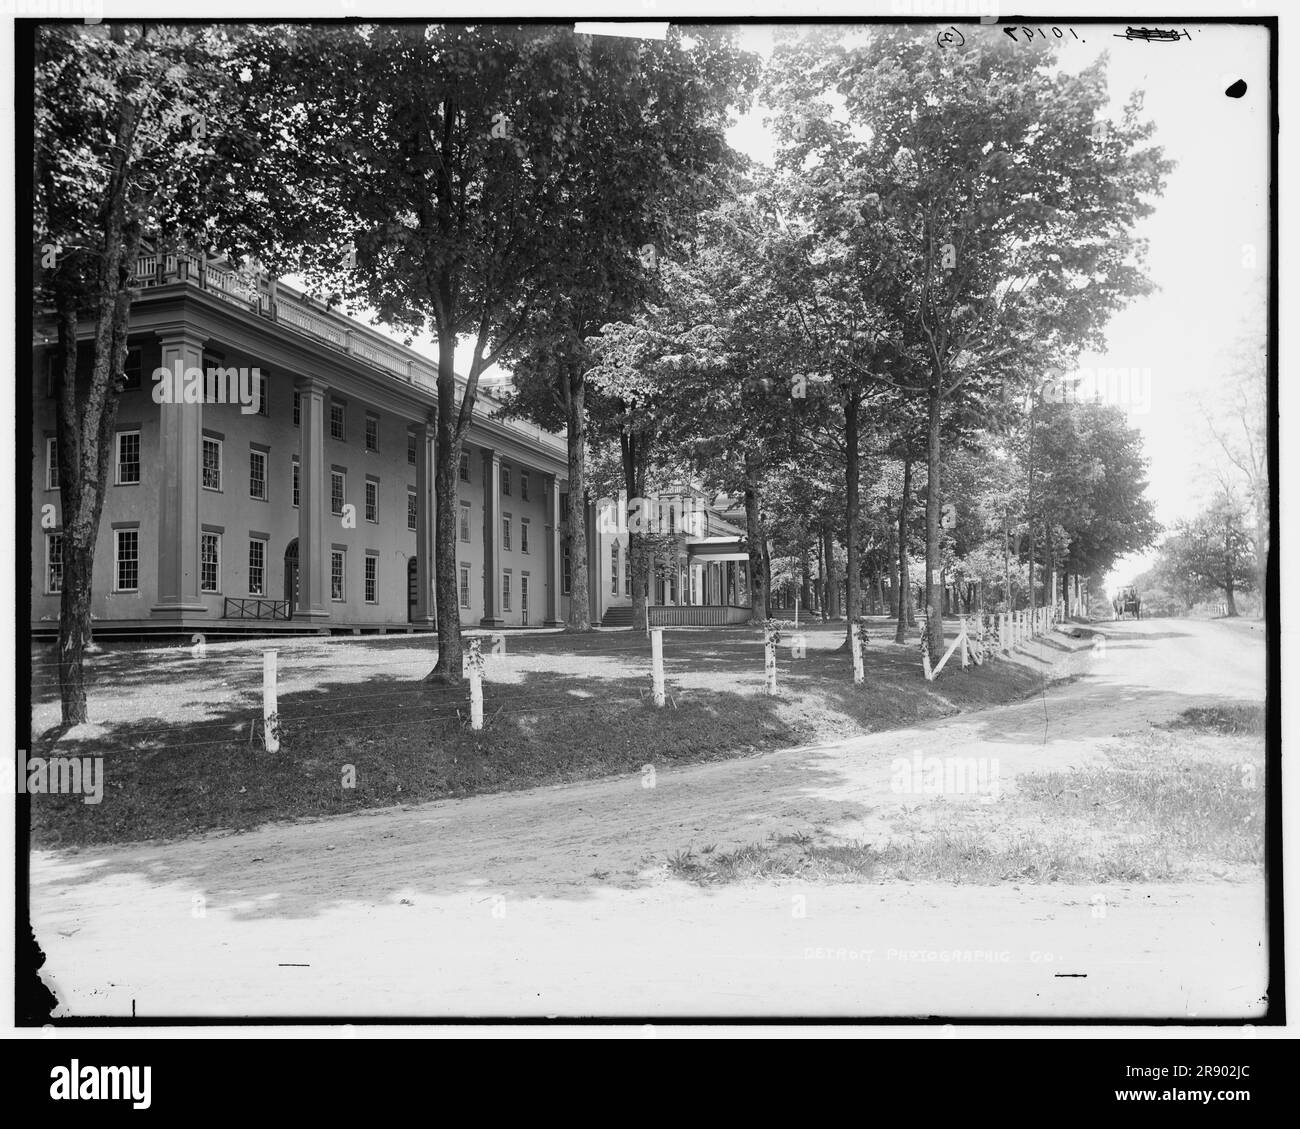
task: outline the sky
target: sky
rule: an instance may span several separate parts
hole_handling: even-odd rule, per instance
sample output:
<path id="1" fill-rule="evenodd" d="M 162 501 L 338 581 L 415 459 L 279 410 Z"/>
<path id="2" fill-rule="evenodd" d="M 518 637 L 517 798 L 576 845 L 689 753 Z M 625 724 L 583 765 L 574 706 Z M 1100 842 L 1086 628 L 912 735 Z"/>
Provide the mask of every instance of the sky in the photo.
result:
<path id="1" fill-rule="evenodd" d="M 1062 38 L 1060 66 L 1076 71 L 1107 52 L 1111 117 L 1117 117 L 1133 90 L 1145 91 L 1145 116 L 1157 124 L 1153 140 L 1176 165 L 1153 212 L 1135 232 L 1149 241 L 1148 273 L 1158 290 L 1134 302 L 1110 322 L 1105 350 L 1080 357 L 1082 369 L 1127 369 L 1129 380 L 1111 385 L 1119 393 L 1128 388 L 1130 422 L 1141 431 L 1149 461 L 1149 495 L 1162 525 L 1194 514 L 1209 489 L 1208 467 L 1214 452 L 1202 412 L 1224 402 L 1225 369 L 1232 363 L 1231 348 L 1249 326 L 1262 324 L 1267 295 L 1270 229 L 1267 34 L 1262 28 L 1182 23 L 1191 36 L 1170 44 L 1122 39 L 1124 25 L 1079 24 L 1078 39 Z M 740 118 L 727 134 L 730 144 L 759 162 L 772 162 L 775 141 L 764 120 L 771 112 L 760 103 Z M 773 25 L 749 24 L 741 27 L 742 46 L 768 57 L 773 49 Z M 1154 560 L 1150 551 L 1121 561 L 1108 579 L 1108 586 L 1129 583 Z M 1003 35 L 1002 26 L 963 26 L 966 35 Z M 1240 78 L 1248 84 L 1244 98 L 1228 98 L 1224 91 Z M 432 357 L 436 351 L 431 339 L 416 339 L 414 347 Z M 509 376 L 496 368 L 484 376 L 488 380 Z"/>

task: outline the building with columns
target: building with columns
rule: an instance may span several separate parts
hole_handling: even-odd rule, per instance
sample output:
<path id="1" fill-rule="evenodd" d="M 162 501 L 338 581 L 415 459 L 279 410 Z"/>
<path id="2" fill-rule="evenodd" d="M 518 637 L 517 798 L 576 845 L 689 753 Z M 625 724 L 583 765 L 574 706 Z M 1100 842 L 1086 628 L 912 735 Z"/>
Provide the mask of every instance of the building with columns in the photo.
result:
<path id="1" fill-rule="evenodd" d="M 436 623 L 435 522 L 436 371 L 430 361 L 373 329 L 265 275 L 246 274 L 197 257 L 144 255 L 138 263 L 125 369 L 94 567 L 92 611 L 100 634 L 431 630 Z M 564 439 L 523 421 L 493 418 L 499 398 L 483 386 L 458 466 L 456 588 L 463 627 L 559 626 L 568 615 L 567 457 Z M 37 339 L 34 381 L 32 630 L 36 635 L 57 632 L 62 578 L 62 545 L 55 412 L 60 361 L 53 327 Z M 675 544 L 657 560 L 651 602 L 669 605 L 741 603 L 739 529 L 697 505 Z M 588 505 L 587 544 L 592 622 L 626 622 L 631 603 L 626 533 L 601 528 L 593 501 Z M 91 326 L 85 325 L 80 359 L 89 366 Z"/>
<path id="2" fill-rule="evenodd" d="M 101 632 L 429 628 L 437 617 L 434 577 L 436 374 L 430 361 L 364 325 L 268 277 L 245 275 L 195 258 L 144 256 L 136 274 L 142 289 L 132 308 L 126 362 L 94 569 L 92 613 Z M 494 419 L 492 394 L 481 394 L 459 465 L 456 586 L 465 627 L 559 624 L 568 610 L 561 519 L 567 467 L 564 440 L 525 422 Z M 57 630 L 62 573 L 55 411 L 59 367 L 55 334 L 37 340 L 34 394 L 32 627 L 37 632 Z M 154 373 L 202 369 L 208 401 L 156 403 Z M 255 406 L 242 404 L 206 376 L 209 370 L 257 370 L 260 395 Z M 83 359 L 90 364 L 89 325 Z"/>

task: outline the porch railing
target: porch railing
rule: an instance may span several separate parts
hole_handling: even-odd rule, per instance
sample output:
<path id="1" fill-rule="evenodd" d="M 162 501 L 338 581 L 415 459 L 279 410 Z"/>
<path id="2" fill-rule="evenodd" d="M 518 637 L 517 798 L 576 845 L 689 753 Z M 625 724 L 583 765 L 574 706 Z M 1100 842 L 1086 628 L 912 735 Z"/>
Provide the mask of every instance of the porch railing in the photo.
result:
<path id="1" fill-rule="evenodd" d="M 291 603 L 286 600 L 274 600 L 259 598 L 238 598 L 226 597 L 224 601 L 223 617 L 229 619 L 276 620 L 291 620 Z"/>
<path id="2" fill-rule="evenodd" d="M 647 610 L 647 627 L 697 627 L 733 625 L 748 622 L 752 614 L 751 607 L 732 605 L 648 605 Z"/>

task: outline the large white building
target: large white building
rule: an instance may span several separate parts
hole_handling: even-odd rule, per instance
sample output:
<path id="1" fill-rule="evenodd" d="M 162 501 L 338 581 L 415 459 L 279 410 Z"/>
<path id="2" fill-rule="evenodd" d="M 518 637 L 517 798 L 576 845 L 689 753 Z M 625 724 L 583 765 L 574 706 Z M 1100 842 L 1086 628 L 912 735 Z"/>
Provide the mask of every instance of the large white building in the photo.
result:
<path id="1" fill-rule="evenodd" d="M 187 256 L 145 256 L 139 261 L 125 370 L 94 568 L 92 613 L 100 633 L 430 629 L 437 619 L 433 561 L 436 370 L 421 354 L 265 275 L 249 275 Z M 557 626 L 568 616 L 570 552 L 565 524 L 567 467 L 564 439 L 523 421 L 495 418 L 496 399 L 482 393 L 460 462 L 457 507 L 457 592 L 464 626 Z M 62 541 L 55 424 L 59 356 L 53 328 L 39 326 L 35 345 L 31 620 L 36 633 L 56 630 L 62 581 Z M 741 602 L 739 530 L 706 511 L 663 557 L 652 600 L 670 605 Z M 617 620 L 631 601 L 625 536 L 588 521 L 587 543 L 592 621 Z M 208 371 L 257 373 L 255 404 L 217 393 Z M 201 369 L 207 401 L 185 399 L 182 375 Z M 172 402 L 157 403 L 158 369 L 174 374 Z M 82 326 L 83 363 L 89 364 L 91 325 Z"/>

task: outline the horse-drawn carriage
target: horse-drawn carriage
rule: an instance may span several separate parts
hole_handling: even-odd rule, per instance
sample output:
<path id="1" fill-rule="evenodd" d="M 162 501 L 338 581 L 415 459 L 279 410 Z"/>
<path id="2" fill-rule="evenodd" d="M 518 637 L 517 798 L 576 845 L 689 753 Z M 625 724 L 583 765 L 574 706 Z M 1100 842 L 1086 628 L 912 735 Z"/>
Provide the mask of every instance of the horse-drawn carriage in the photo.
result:
<path id="1" fill-rule="evenodd" d="M 1111 602 L 1117 619 L 1133 618 L 1141 619 L 1141 599 L 1133 586 L 1125 586 L 1119 590 Z"/>

